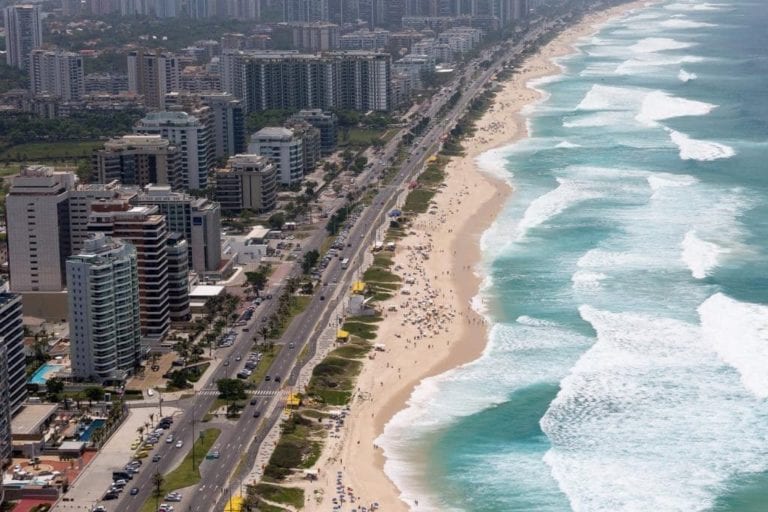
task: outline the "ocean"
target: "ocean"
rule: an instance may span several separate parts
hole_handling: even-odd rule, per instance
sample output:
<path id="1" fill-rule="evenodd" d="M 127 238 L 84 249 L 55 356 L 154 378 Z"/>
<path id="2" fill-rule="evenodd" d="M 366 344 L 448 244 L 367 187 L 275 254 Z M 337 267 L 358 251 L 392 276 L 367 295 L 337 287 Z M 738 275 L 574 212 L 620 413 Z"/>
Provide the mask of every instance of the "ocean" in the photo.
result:
<path id="1" fill-rule="evenodd" d="M 487 348 L 480 360 L 420 383 L 406 408 L 388 424 L 379 442 L 388 457 L 384 468 L 416 510 L 465 511 L 695 511 L 744 512 L 768 510 L 768 183 L 768 9 L 766 2 L 736 0 L 700 1 L 668 0 L 635 10 L 580 41 L 578 53 L 560 60 L 564 73 L 536 82 L 546 97 L 528 110 L 530 138 L 482 157 L 486 169 L 510 181 L 515 190 L 501 216 L 482 238 L 484 283 L 480 302 L 491 326 Z"/>

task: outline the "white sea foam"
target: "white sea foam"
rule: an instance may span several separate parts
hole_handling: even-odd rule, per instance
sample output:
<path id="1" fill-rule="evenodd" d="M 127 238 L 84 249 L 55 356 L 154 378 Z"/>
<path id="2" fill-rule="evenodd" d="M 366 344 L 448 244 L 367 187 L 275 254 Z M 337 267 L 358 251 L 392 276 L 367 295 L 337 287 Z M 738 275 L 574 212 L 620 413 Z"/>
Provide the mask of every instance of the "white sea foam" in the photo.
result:
<path id="1" fill-rule="evenodd" d="M 650 315 L 609 312 L 583 305 L 578 311 L 597 333 L 597 341 L 579 360 L 560 384 L 560 392 L 539 424 L 553 445 L 544 458 L 574 511 L 602 512 L 662 510 L 666 512 L 684 512 L 710 509 L 716 496 L 729 479 L 738 473 L 763 470 L 768 464 L 764 456 L 767 432 L 768 404 L 739 389 L 737 373 L 729 370 L 705 341 L 700 326 L 673 319 Z M 749 322 L 743 332 L 728 308 L 723 315 L 723 304 L 713 304 L 711 315 L 723 322 L 703 329 L 719 333 L 736 342 L 742 334 L 758 339 L 756 334 L 768 315 L 761 310 L 762 319 L 751 311 L 738 320 Z M 764 381 L 768 356 L 763 348 L 745 351 L 757 355 L 749 370 Z"/>
<path id="2" fill-rule="evenodd" d="M 601 197 L 600 193 L 592 189 L 588 185 L 572 180 L 558 178 L 558 187 L 533 200 L 526 210 L 521 221 L 518 225 L 516 239 L 521 240 L 533 229 L 540 226 L 576 204 L 591 199 Z"/>
<path id="3" fill-rule="evenodd" d="M 475 162 L 481 170 L 493 176 L 506 182 L 511 185 L 511 180 L 514 176 L 513 172 L 506 168 L 507 161 L 513 150 L 513 146 L 506 146 L 487 151 L 479 155 L 475 158 Z"/>
<path id="4" fill-rule="evenodd" d="M 618 269 L 646 269 L 655 266 L 655 261 L 652 256 L 637 254 L 629 252 L 615 251 L 611 251 L 603 249 L 591 249 L 577 260 L 577 267 L 585 269 L 603 270 Z"/>
<path id="5" fill-rule="evenodd" d="M 688 48 L 694 46 L 694 43 L 684 42 L 678 41 L 670 38 L 654 37 L 643 39 L 629 48 L 635 53 L 654 53 L 662 51 L 668 51 Z"/>
<path id="6" fill-rule="evenodd" d="M 573 117 L 563 121 L 563 127 L 568 128 L 581 128 L 596 127 L 619 126 L 626 126 L 628 118 L 627 114 L 623 112 L 602 112 L 578 117 Z"/>
<path id="7" fill-rule="evenodd" d="M 556 323 L 546 320 L 536 318 L 526 315 L 520 315 L 516 320 L 517 323 L 528 326 L 533 327 L 557 327 Z"/>
<path id="8" fill-rule="evenodd" d="M 578 270 L 572 275 L 571 279 L 574 289 L 580 291 L 598 291 L 601 287 L 601 282 L 609 277 L 606 274 L 587 270 Z"/>
<path id="9" fill-rule="evenodd" d="M 554 147 L 559 148 L 566 149 L 577 148 L 582 147 L 578 144 L 572 143 L 566 140 L 564 140 L 560 142 Z"/>
<path id="10" fill-rule="evenodd" d="M 694 73 L 688 72 L 681 68 L 678 74 L 678 79 L 682 82 L 686 83 L 697 79 L 699 77 Z"/>
<path id="11" fill-rule="evenodd" d="M 687 187 L 698 183 L 698 181 L 695 177 L 687 175 L 682 175 L 663 173 L 655 173 L 647 177 L 647 181 L 651 189 L 654 193 L 663 189 L 673 187 Z"/>
<path id="12" fill-rule="evenodd" d="M 685 3 L 682 2 L 678 3 L 674 3 L 666 5 L 665 8 L 666 9 L 674 11 L 714 11 L 721 10 L 725 7 L 723 4 L 701 3 L 693 3 L 695 2 Z"/>
<path id="13" fill-rule="evenodd" d="M 721 293 L 716 293 L 698 308 L 705 339 L 726 363 L 736 369 L 741 376 L 741 382 L 746 389 L 760 399 L 768 399 L 768 325 L 768 306 L 746 303 L 737 301 Z"/>
<path id="14" fill-rule="evenodd" d="M 577 110 L 587 111 L 606 110 L 614 110 L 621 111 L 628 110 L 638 102 L 637 97 L 644 91 L 633 88 L 625 88 L 621 87 L 607 86 L 597 84 L 592 86 L 580 103 L 576 106 Z"/>
<path id="15" fill-rule="evenodd" d="M 647 94 L 643 99 L 639 114 L 635 117 L 639 122 L 651 126 L 655 125 L 658 121 L 673 118 L 687 116 L 702 116 L 711 112 L 717 106 L 712 104 L 676 97 L 661 91 L 654 91 Z"/>
<path id="16" fill-rule="evenodd" d="M 651 53 L 632 58 L 623 62 L 616 67 L 613 72 L 619 75 L 640 75 L 652 72 L 660 73 L 665 72 L 665 68 L 688 63 L 697 63 L 706 60 L 702 57 L 690 55 L 679 56 Z"/>
<path id="17" fill-rule="evenodd" d="M 727 250 L 712 242 L 704 240 L 698 237 L 695 230 L 687 232 L 681 244 L 682 249 L 681 258 L 691 271 L 692 276 L 697 279 L 703 279 L 707 277 L 715 267 L 719 264 L 721 255 L 727 252 Z"/>
<path id="18" fill-rule="evenodd" d="M 694 139 L 683 133 L 673 130 L 668 130 L 673 143 L 677 145 L 679 149 L 680 159 L 685 160 L 712 161 L 719 159 L 729 158 L 735 155 L 735 150 L 730 146 L 716 142 Z"/>
<path id="19" fill-rule="evenodd" d="M 666 20 L 659 23 L 659 25 L 665 28 L 674 29 L 694 29 L 712 27 L 715 25 L 709 23 L 703 22 L 699 22 L 685 19 L 677 18 Z"/>

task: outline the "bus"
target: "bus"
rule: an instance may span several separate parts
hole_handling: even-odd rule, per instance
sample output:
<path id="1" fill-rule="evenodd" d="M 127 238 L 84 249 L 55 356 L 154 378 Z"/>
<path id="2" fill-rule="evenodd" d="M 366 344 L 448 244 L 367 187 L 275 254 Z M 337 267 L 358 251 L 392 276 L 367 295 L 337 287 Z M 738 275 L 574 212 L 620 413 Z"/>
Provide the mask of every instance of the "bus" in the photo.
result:
<path id="1" fill-rule="evenodd" d="M 349 265 L 349 258 L 344 258 L 341 263 L 341 268 L 343 269 L 347 269 Z"/>

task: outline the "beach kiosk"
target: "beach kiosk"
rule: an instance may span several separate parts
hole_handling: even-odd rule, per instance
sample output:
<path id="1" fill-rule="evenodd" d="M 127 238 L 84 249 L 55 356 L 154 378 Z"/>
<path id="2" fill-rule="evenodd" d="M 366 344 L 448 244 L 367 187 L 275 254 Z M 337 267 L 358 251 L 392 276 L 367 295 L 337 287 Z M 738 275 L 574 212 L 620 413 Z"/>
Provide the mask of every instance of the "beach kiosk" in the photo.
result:
<path id="1" fill-rule="evenodd" d="M 352 284 L 352 293 L 357 294 L 364 294 L 366 289 L 366 284 L 362 281 L 357 281 Z"/>
<path id="2" fill-rule="evenodd" d="M 336 338 L 337 342 L 347 342 L 349 339 L 350 333 L 342 329 L 338 329 L 337 332 Z"/>

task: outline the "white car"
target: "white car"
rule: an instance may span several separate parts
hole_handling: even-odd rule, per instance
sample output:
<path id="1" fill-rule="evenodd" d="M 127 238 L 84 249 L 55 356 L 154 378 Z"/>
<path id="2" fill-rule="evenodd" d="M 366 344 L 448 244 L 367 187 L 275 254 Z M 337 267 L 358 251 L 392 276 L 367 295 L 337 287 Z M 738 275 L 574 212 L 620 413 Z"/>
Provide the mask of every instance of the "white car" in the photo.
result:
<path id="1" fill-rule="evenodd" d="M 166 501 L 173 502 L 178 502 L 182 501 L 182 496 L 180 493 L 176 492 L 171 492 L 173 493 L 170 493 L 165 497 Z"/>
<path id="2" fill-rule="evenodd" d="M 176 443 L 176 448 L 182 448 L 183 444 L 183 442 L 182 440 L 178 440 Z"/>
<path id="3" fill-rule="evenodd" d="M 172 434 L 169 434 L 166 438 L 166 443 L 172 443 L 174 440 L 174 438 Z"/>

